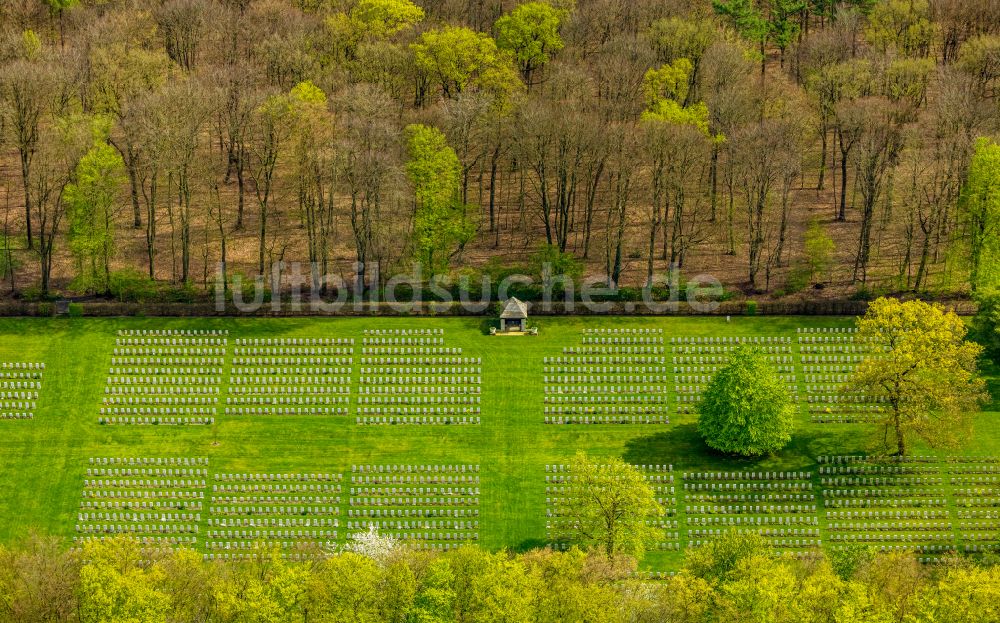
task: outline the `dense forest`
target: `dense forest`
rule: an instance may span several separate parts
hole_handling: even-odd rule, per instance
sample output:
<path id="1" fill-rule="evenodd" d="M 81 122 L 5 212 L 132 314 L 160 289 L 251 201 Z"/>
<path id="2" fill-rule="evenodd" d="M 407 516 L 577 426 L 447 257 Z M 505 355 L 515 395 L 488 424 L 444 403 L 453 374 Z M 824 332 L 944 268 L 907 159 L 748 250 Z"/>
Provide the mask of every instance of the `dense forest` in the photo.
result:
<path id="1" fill-rule="evenodd" d="M 998 277 L 1000 205 L 997 86 L 1000 75 L 1000 5 L 994 0 L 543 0 L 519 3 L 509 0 L 7 0 L 0 4 L 0 273 L 7 290 L 29 298 L 59 293 L 132 295 L 154 287 L 210 291 L 220 265 L 226 278 L 275 274 L 275 268 L 301 261 L 310 289 L 324 291 L 332 274 L 356 292 L 383 286 L 389 276 L 419 266 L 424 278 L 536 273 L 546 261 L 577 279 L 592 275 L 614 286 L 644 287 L 675 266 L 686 276 L 710 272 L 734 292 L 855 296 L 887 291 L 953 296 L 991 287 Z"/>
<path id="2" fill-rule="evenodd" d="M 927 568 L 905 553 L 879 553 L 864 547 L 802 557 L 774 556 L 760 536 L 734 533 L 710 545 L 688 551 L 683 569 L 675 574 L 633 575 L 634 561 L 572 551 L 535 550 L 520 554 L 487 551 L 471 545 L 447 552 L 422 552 L 402 548 L 356 548 L 323 554 L 305 552 L 297 563 L 265 549 L 241 562 L 206 561 L 191 549 L 144 551 L 137 541 L 124 537 L 88 542 L 79 550 L 65 551 L 56 539 L 33 538 L 14 548 L 0 550 L 0 621 L 22 623 L 290 623 L 294 622 L 417 623 L 703 623 L 734 620 L 746 623 L 988 623 L 1000 620 L 1000 570 L 992 560 L 975 563 L 958 557 Z"/>

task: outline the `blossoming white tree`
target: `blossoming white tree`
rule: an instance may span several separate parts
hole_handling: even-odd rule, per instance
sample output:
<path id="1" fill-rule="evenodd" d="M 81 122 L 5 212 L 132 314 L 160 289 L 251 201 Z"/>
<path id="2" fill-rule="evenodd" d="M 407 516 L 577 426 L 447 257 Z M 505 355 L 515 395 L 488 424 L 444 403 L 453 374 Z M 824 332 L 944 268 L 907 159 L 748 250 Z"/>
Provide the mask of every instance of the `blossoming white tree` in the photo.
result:
<path id="1" fill-rule="evenodd" d="M 400 545 L 400 541 L 391 535 L 380 533 L 376 525 L 370 524 L 367 532 L 361 532 L 350 535 L 348 541 L 344 547 L 344 551 L 352 552 L 370 558 L 381 566 L 385 564 Z"/>

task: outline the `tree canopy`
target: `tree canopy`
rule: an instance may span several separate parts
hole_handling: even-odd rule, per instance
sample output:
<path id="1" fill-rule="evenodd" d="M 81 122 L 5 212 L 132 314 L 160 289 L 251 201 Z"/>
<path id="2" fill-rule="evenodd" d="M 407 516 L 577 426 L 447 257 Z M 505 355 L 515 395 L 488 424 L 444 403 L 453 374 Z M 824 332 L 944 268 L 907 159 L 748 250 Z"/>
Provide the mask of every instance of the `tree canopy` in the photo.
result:
<path id="1" fill-rule="evenodd" d="M 409 159 L 406 166 L 407 173 L 415 189 L 416 205 L 414 224 L 416 243 L 426 267 L 433 271 L 452 253 L 456 244 L 460 246 L 467 242 L 474 230 L 472 224 L 467 220 L 465 205 L 460 201 L 459 192 L 461 165 L 455 152 L 448 144 L 444 134 L 436 128 L 416 124 L 408 127 L 406 131 Z"/>
<path id="2" fill-rule="evenodd" d="M 499 18 L 495 25 L 498 47 L 512 52 L 523 77 L 529 88 L 533 84 L 534 72 L 548 62 L 553 54 L 562 49 L 564 44 L 559 32 L 561 23 L 567 12 L 555 8 L 546 2 L 528 2 L 519 5 L 510 13 Z"/>
<path id="3" fill-rule="evenodd" d="M 987 138 L 979 138 L 976 143 L 966 182 L 963 188 L 960 201 L 969 235 L 970 281 L 973 290 L 993 290 L 1000 287 L 1000 145 Z"/>
<path id="4" fill-rule="evenodd" d="M 115 235 L 115 222 L 120 204 L 120 192 L 126 183 L 124 162 L 118 152 L 107 143 L 97 143 L 83 156 L 77 166 L 73 182 L 64 190 L 65 200 L 69 205 L 70 235 L 70 247 L 78 261 L 80 287 L 85 290 L 104 292 L 110 287 L 110 264 L 116 252 Z"/>
<path id="5" fill-rule="evenodd" d="M 706 265 L 729 290 L 789 296 L 804 291 L 815 240 L 835 242 L 823 297 L 868 299 L 872 289 L 958 296 L 996 283 L 994 191 L 1000 37 L 999 17 L 971 0 L 703 0 L 666 7 L 660 0 L 479 2 L 399 0 L 161 0 L 143 10 L 109 0 L 13 0 L 0 3 L 0 178 L 10 239 L 26 241 L 9 249 L 15 288 L 81 292 L 71 246 L 70 220 L 53 219 L 62 189 L 48 190 L 52 172 L 76 170 L 45 137 L 69 114 L 109 115 L 109 143 L 125 164 L 127 210 L 117 214 L 115 272 L 144 271 L 160 291 L 177 287 L 197 296 L 210 295 L 209 275 L 221 265 L 227 275 L 266 276 L 280 263 L 307 262 L 326 275 L 352 275 L 353 288 L 374 298 L 394 270 L 422 259 L 419 245 L 390 243 L 414 237 L 415 198 L 407 179 L 406 127 L 419 124 L 441 130 L 460 161 L 460 196 L 474 228 L 459 256 L 450 248 L 435 272 L 520 268 L 543 243 L 579 258 L 587 272 L 604 272 L 615 287 L 643 287 L 671 269 Z M 326 95 L 307 115 L 282 115 L 292 89 L 309 83 Z M 329 295 L 325 280 L 314 276 L 300 285 Z M 55 232 L 40 249 L 38 229 L 42 221 Z M 278 281 L 289 292 L 297 277 L 287 270 Z"/>
<path id="6" fill-rule="evenodd" d="M 986 398 L 985 383 L 978 373 L 977 363 L 982 347 L 965 339 L 968 329 L 960 317 L 937 304 L 880 297 L 871 303 L 865 316 L 858 320 L 856 340 L 875 351 L 856 367 L 844 391 L 863 393 L 886 406 L 878 421 L 883 444 L 900 456 L 905 455 L 913 441 L 919 439 L 933 447 L 952 447 L 970 432 L 970 416 Z"/>
<path id="7" fill-rule="evenodd" d="M 409 0 L 359 0 L 350 11 L 350 18 L 360 36 L 379 38 L 387 38 L 415 25 L 424 19 L 425 14 L 423 9 Z"/>
<path id="8" fill-rule="evenodd" d="M 490 552 L 471 545 L 444 552 L 421 552 L 403 549 L 385 566 L 352 551 L 301 562 L 286 561 L 275 551 L 262 551 L 252 563 L 207 561 L 188 548 L 145 551 L 137 541 L 120 537 L 86 543 L 80 553 L 60 547 L 55 539 L 38 539 L 0 549 L 0 620 L 14 622 L 157 623 L 171 621 L 203 621 L 215 623 L 288 623 L 302 621 L 353 621 L 359 623 L 438 623 L 453 622 L 562 623 L 569 620 L 597 623 L 653 622 L 706 623 L 730 619 L 758 623 L 885 623 L 893 620 L 914 623 L 979 623 L 1000 618 L 1000 568 L 985 561 L 952 562 L 932 572 L 921 566 L 911 552 L 869 553 L 847 569 L 821 551 L 805 559 L 776 554 L 758 534 L 731 530 L 706 545 L 688 549 L 678 572 L 654 582 L 629 575 L 632 567 L 610 564 L 601 552 L 534 550 L 522 553 Z"/>
<path id="9" fill-rule="evenodd" d="M 660 530 L 652 525 L 664 512 L 656 500 L 652 489 L 638 470 L 617 458 L 593 459 L 579 451 L 570 464 L 571 479 L 566 497 L 568 501 L 564 512 L 572 519 L 573 529 L 565 537 L 578 546 L 596 548 L 609 558 L 622 555 L 638 557 L 660 536 Z"/>
<path id="10" fill-rule="evenodd" d="M 743 346 L 733 351 L 728 362 L 711 380 L 698 405 L 698 425 L 700 434 L 708 446 L 721 452 L 751 457 L 775 453 L 789 443 L 794 426 L 795 407 L 785 382 L 759 349 Z"/>
<path id="11" fill-rule="evenodd" d="M 425 80 L 440 87 L 441 92 L 445 97 L 454 98 L 473 85 L 498 97 L 502 97 L 515 90 L 518 82 L 509 53 L 499 49 L 494 39 L 487 35 L 464 27 L 447 27 L 425 31 L 416 43 L 411 44 L 416 69 Z"/>

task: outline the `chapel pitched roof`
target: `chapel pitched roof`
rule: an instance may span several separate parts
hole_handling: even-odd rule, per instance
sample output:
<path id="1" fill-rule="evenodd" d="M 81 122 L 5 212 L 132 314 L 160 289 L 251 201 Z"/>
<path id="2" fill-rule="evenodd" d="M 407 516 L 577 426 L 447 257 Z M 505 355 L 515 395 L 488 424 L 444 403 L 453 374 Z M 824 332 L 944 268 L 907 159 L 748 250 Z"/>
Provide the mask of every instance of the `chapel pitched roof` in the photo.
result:
<path id="1" fill-rule="evenodd" d="M 500 315 L 500 319 L 526 319 L 528 314 L 526 303 L 523 302 L 516 298 L 512 297 L 506 302 L 503 310 Z"/>

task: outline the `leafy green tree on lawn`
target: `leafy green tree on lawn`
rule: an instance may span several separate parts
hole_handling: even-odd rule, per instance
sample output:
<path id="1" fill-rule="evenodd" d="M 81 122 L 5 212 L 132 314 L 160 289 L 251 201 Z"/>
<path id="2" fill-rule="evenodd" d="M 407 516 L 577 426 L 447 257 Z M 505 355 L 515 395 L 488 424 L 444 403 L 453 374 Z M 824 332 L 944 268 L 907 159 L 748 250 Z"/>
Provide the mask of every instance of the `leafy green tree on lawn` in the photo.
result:
<path id="1" fill-rule="evenodd" d="M 625 555 L 640 558 L 648 547 L 661 537 L 661 531 L 646 522 L 663 515 L 663 510 L 656 500 L 654 492 L 639 470 L 617 458 L 603 459 L 598 463 L 579 451 L 570 464 L 570 473 L 572 477 L 566 497 L 568 501 L 565 509 L 574 526 L 571 534 L 565 535 L 579 545 L 599 548 L 609 558 Z"/>
<path id="2" fill-rule="evenodd" d="M 567 12 L 556 8 L 546 2 L 535 1 L 519 5 L 508 14 L 501 16 L 495 23 L 497 35 L 496 43 L 499 48 L 513 53 L 522 76 L 529 89 L 532 85 L 534 72 L 549 62 L 552 53 L 558 52 L 565 46 L 559 32 L 560 26 Z"/>
<path id="3" fill-rule="evenodd" d="M 982 351 L 981 345 L 964 340 L 968 329 L 960 317 L 937 304 L 914 301 L 903 302 L 893 298 L 880 298 L 871 303 L 865 316 L 858 320 L 857 341 L 885 350 L 880 354 L 866 358 L 855 370 L 845 387 L 846 392 L 870 396 L 886 406 L 878 424 L 883 430 L 883 443 L 901 457 L 906 454 L 910 440 L 918 437 L 933 447 L 953 447 L 970 432 L 971 424 L 970 414 L 976 412 L 987 396 L 984 382 L 977 372 L 977 360 Z"/>
<path id="4" fill-rule="evenodd" d="M 474 225 L 467 220 L 466 207 L 460 200 L 461 164 L 455 152 L 448 144 L 445 135 L 437 128 L 413 123 L 405 129 L 409 159 L 406 165 L 406 172 L 414 187 L 416 204 L 414 216 L 414 228 L 419 255 L 426 268 L 434 274 L 456 250 L 461 250 L 475 233 Z"/>
<path id="5" fill-rule="evenodd" d="M 121 205 L 121 192 L 127 181 L 124 162 L 118 151 L 108 144 L 102 142 L 94 145 L 81 159 L 76 169 L 74 182 L 68 185 L 64 192 L 69 214 L 69 246 L 76 259 L 78 272 L 77 285 L 85 291 L 107 292 L 110 285 L 110 263 L 116 252 L 115 235 L 115 220 Z"/>
<path id="6" fill-rule="evenodd" d="M 784 381 L 759 349 L 744 346 L 736 349 L 730 357 L 728 364 L 715 375 L 698 405 L 700 433 L 708 446 L 722 452 L 749 457 L 756 457 L 777 452 L 789 443 L 794 426 L 794 404 Z"/>

